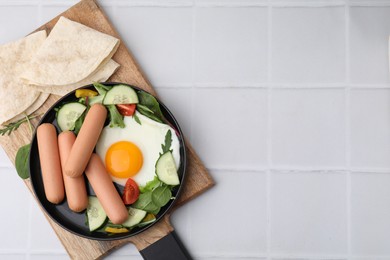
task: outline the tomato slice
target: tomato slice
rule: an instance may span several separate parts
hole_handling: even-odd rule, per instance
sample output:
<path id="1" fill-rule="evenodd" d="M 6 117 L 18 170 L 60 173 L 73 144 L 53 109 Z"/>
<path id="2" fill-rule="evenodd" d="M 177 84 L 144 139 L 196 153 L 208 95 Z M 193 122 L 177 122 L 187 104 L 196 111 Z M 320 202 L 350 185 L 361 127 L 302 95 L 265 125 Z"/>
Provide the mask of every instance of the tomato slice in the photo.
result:
<path id="1" fill-rule="evenodd" d="M 124 116 L 132 116 L 134 113 L 136 108 L 136 104 L 117 104 L 116 106 L 120 114 Z"/>
<path id="2" fill-rule="evenodd" d="M 137 184 L 133 179 L 129 178 L 126 182 L 124 190 L 122 197 L 123 202 L 127 205 L 133 204 L 138 198 L 140 193 L 139 188 Z"/>

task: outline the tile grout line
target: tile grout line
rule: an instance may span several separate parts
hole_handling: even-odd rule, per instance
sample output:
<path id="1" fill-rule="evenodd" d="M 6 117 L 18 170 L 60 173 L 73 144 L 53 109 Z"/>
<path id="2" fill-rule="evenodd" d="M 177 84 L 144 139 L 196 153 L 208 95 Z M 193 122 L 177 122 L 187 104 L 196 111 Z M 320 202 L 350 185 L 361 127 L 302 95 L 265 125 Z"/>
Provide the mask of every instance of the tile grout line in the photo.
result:
<path id="1" fill-rule="evenodd" d="M 270 260 L 271 250 L 271 169 L 273 165 L 272 158 L 272 95 L 272 88 L 270 84 L 269 84 L 272 80 L 272 9 L 271 0 L 268 0 L 267 19 L 267 35 L 268 39 L 267 46 L 267 80 L 268 84 L 267 89 L 267 156 L 268 168 L 266 172 L 266 217 L 267 221 L 266 230 L 266 251 L 267 259 Z"/>
<path id="2" fill-rule="evenodd" d="M 191 12 L 192 18 L 191 30 L 192 28 L 191 35 L 191 45 L 192 43 L 191 50 L 191 81 L 192 83 L 190 87 L 191 98 L 190 99 L 190 127 L 190 136 L 189 140 L 192 144 L 193 142 L 193 132 L 194 132 L 193 128 L 194 124 L 193 125 L 194 109 L 194 98 L 193 98 L 195 91 L 194 87 L 195 77 L 195 64 L 194 66 L 196 53 L 195 47 L 196 29 L 196 22 L 197 10 L 194 4 L 194 0 L 192 2 Z M 194 240 L 191 225 L 193 216 L 191 215 L 193 214 L 188 214 L 187 218 L 186 229 L 189 235 L 189 240 L 191 244 L 193 240 Z M 186 211 L 189 212 L 189 210 Z"/>
<path id="3" fill-rule="evenodd" d="M 347 228 L 347 249 L 348 259 L 351 259 L 351 173 L 350 169 L 351 163 L 351 139 L 350 116 L 351 112 L 350 105 L 350 94 L 351 90 L 350 85 L 350 76 L 351 78 L 350 69 L 350 9 L 349 0 L 346 0 L 345 7 L 345 71 L 346 77 L 345 100 L 345 133 L 346 137 L 345 142 L 345 156 L 347 172 L 346 175 L 346 194 Z"/>

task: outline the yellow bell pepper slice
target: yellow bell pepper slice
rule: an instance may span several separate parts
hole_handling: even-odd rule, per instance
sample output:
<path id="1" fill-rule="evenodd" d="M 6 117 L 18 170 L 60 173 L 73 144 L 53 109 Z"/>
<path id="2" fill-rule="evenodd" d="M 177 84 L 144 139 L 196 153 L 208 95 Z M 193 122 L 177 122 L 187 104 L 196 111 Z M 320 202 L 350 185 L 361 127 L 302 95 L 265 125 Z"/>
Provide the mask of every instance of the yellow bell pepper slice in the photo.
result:
<path id="1" fill-rule="evenodd" d="M 93 97 L 98 95 L 99 94 L 95 91 L 88 89 L 77 89 L 75 93 L 75 95 L 77 98 L 88 97 Z"/>
<path id="2" fill-rule="evenodd" d="M 125 228 L 118 228 L 110 227 L 106 227 L 105 230 L 106 232 L 111 233 L 125 233 L 129 232 L 129 230 Z"/>

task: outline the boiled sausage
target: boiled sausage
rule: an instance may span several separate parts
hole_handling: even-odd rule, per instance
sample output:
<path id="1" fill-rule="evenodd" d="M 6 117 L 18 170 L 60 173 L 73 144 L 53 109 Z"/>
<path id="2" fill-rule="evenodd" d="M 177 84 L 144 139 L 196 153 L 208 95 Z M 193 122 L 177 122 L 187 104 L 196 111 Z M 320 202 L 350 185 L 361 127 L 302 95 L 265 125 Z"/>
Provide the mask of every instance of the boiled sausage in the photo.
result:
<path id="1" fill-rule="evenodd" d="M 47 200 L 52 203 L 57 204 L 61 202 L 64 198 L 64 187 L 59 152 L 58 148 L 57 133 L 55 128 L 52 124 L 46 123 L 40 125 L 37 129 L 37 138 L 39 154 L 41 168 L 44 188 L 45 193 Z"/>
<path id="2" fill-rule="evenodd" d="M 111 179 L 105 168 L 104 164 L 100 158 L 97 154 L 93 153 L 91 157 L 85 172 L 88 179 L 97 197 L 108 217 L 114 224 L 120 224 L 124 222 L 128 217 L 128 212 L 124 204 Z"/>
<path id="3" fill-rule="evenodd" d="M 65 174 L 63 176 L 67 201 L 68 205 L 71 210 L 76 212 L 80 212 L 87 208 L 88 204 L 88 200 L 85 181 L 84 179 L 84 175 L 72 178 Z M 76 137 L 74 133 L 70 131 L 66 131 L 59 134 L 58 139 L 59 152 L 60 156 L 61 162 L 62 167 L 64 167 L 66 161 L 70 153 L 72 147 L 76 139 Z"/>
<path id="4" fill-rule="evenodd" d="M 77 177 L 82 175 L 87 165 L 91 155 L 97 142 L 105 122 L 107 114 L 106 108 L 101 104 L 94 104 L 89 110 L 83 123 L 79 133 L 73 146 L 64 167 L 64 173 L 71 177 Z"/>

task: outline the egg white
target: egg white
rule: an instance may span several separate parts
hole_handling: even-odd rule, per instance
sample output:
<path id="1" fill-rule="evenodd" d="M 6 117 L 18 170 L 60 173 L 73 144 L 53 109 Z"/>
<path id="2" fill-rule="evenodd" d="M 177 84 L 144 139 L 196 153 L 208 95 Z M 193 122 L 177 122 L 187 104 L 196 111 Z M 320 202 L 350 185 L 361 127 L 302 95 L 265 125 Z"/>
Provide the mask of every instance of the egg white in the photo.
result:
<path id="1" fill-rule="evenodd" d="M 96 146 L 96 151 L 104 163 L 105 165 L 105 156 L 109 147 L 113 144 L 120 141 L 129 141 L 138 146 L 142 153 L 143 157 L 143 164 L 139 172 L 131 178 L 140 186 L 144 186 L 149 181 L 153 180 L 155 176 L 155 164 L 159 157 L 159 153 L 162 152 L 161 146 L 165 141 L 165 136 L 168 130 L 171 130 L 172 134 L 172 140 L 171 149 L 177 168 L 179 168 L 180 162 L 180 145 L 174 129 L 168 125 L 157 122 L 137 112 L 136 111 L 136 116 L 140 119 L 141 125 L 137 123 L 133 117 L 124 116 L 125 129 L 117 127 L 113 128 L 109 126 L 104 127 Z M 110 175 L 113 181 L 114 182 L 124 186 L 127 180 Z"/>

